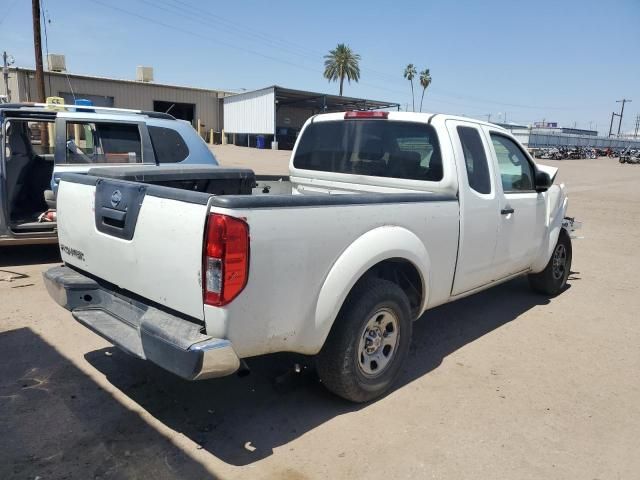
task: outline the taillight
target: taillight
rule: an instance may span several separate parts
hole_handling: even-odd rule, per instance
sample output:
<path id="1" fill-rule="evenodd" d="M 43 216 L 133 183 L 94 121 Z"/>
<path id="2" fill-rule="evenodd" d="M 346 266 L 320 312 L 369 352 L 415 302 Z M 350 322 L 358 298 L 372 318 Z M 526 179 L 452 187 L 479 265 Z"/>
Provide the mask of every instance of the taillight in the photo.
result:
<path id="1" fill-rule="evenodd" d="M 204 283 L 203 287 L 205 304 L 219 306 L 226 305 L 239 295 L 246 285 L 248 279 L 249 259 L 249 228 L 246 222 L 239 219 L 219 214 L 210 214 L 207 220 L 203 258 Z"/>
<path id="2" fill-rule="evenodd" d="M 390 112 L 382 111 L 347 111 L 344 116 L 345 119 L 355 118 L 382 119 L 387 119 Z"/>

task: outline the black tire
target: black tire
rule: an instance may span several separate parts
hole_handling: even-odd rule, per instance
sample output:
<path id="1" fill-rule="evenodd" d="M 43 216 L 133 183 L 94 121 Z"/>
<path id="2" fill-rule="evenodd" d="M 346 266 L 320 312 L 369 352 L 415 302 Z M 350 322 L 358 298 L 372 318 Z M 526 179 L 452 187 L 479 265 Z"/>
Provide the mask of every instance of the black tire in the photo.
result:
<path id="1" fill-rule="evenodd" d="M 551 296 L 556 296 L 564 290 L 570 272 L 572 260 L 572 249 L 571 238 L 566 230 L 562 228 L 556 245 L 549 261 L 544 270 L 539 273 L 528 275 L 530 287 L 535 291 L 539 293 Z"/>
<path id="2" fill-rule="evenodd" d="M 360 281 L 349 295 L 342 308 L 322 349 L 316 358 L 318 374 L 327 389 L 339 396 L 353 402 L 366 402 L 381 396 L 393 385 L 408 354 L 412 335 L 412 317 L 408 298 L 399 286 L 389 281 L 377 278 L 370 278 Z M 390 358 L 384 357 L 385 364 L 380 369 L 379 373 L 374 372 L 367 374 L 365 370 L 371 371 L 376 363 L 374 355 L 359 354 L 361 346 L 371 349 L 376 347 L 373 339 L 368 345 L 369 338 L 366 334 L 373 334 L 368 327 L 377 318 L 383 318 L 377 322 L 397 322 L 397 339 L 394 348 L 389 350 Z M 383 355 L 387 346 L 378 342 L 377 354 Z M 390 333 L 385 330 L 378 338 L 387 338 Z"/>

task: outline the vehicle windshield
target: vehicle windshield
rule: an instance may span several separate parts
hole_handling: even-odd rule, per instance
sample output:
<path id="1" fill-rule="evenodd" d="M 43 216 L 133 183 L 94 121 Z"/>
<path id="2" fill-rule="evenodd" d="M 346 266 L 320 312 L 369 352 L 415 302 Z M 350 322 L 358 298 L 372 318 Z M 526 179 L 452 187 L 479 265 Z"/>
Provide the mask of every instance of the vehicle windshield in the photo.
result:
<path id="1" fill-rule="evenodd" d="M 432 181 L 439 181 L 444 177 L 437 135 L 432 126 L 422 123 L 418 123 L 372 119 L 373 120 L 355 119 L 351 120 L 325 121 L 313 123 L 304 130 L 295 153 L 293 164 L 295 168 L 309 170 L 372 176 Z"/>

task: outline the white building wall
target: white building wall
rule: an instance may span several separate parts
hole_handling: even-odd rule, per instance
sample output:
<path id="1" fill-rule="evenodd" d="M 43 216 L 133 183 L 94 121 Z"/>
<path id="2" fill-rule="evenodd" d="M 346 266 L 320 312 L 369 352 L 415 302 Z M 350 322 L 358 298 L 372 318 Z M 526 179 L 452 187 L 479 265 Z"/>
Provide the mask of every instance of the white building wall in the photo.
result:
<path id="1" fill-rule="evenodd" d="M 275 90 L 272 86 L 266 89 L 229 96 L 224 98 L 224 130 L 228 133 L 251 134 L 273 134 L 275 129 Z"/>

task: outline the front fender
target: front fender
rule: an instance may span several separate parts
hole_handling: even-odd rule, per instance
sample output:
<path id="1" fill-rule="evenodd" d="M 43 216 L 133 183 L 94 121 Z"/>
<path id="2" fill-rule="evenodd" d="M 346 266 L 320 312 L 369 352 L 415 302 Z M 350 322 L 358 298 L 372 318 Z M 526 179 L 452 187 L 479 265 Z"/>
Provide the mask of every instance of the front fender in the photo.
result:
<path id="1" fill-rule="evenodd" d="M 553 188 L 549 189 L 547 199 L 547 218 L 545 234 L 543 238 L 539 253 L 532 265 L 532 273 L 539 273 L 547 266 L 559 237 L 564 217 L 565 217 L 568 205 L 568 199 L 565 191 L 565 187 L 563 184 Z"/>
<path id="2" fill-rule="evenodd" d="M 322 286 L 318 298 L 315 311 L 314 331 L 308 333 L 314 337 L 314 342 L 319 352 L 348 294 L 359 279 L 373 266 L 385 260 L 396 258 L 404 259 L 410 262 L 416 267 L 420 274 L 423 286 L 422 303 L 420 307 L 421 313 L 427 304 L 431 280 L 429 275 L 431 262 L 424 243 L 412 232 L 404 228 L 395 226 L 383 226 L 369 231 L 358 238 L 344 251 L 333 265 Z"/>

